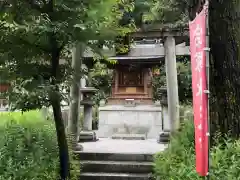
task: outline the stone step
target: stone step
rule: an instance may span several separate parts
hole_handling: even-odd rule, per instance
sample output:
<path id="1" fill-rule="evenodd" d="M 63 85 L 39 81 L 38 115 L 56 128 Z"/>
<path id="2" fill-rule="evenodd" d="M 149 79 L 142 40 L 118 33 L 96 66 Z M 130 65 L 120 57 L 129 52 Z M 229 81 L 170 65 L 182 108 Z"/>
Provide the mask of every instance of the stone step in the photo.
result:
<path id="1" fill-rule="evenodd" d="M 76 153 L 79 157 L 81 162 L 82 161 L 86 160 L 101 161 L 126 161 L 147 162 L 152 162 L 153 160 L 153 155 L 151 154 L 134 154 L 128 153 L 130 154 L 124 153 L 101 153 L 89 152 L 75 151 L 75 155 Z"/>
<path id="2" fill-rule="evenodd" d="M 112 134 L 112 139 L 116 139 L 131 140 L 146 140 L 146 134 L 114 134 L 113 136 Z"/>
<path id="3" fill-rule="evenodd" d="M 137 174 L 121 173 L 97 173 L 90 172 L 86 173 L 81 173 L 80 178 L 80 180 L 150 180 L 151 178 L 151 174 Z"/>
<path id="4" fill-rule="evenodd" d="M 99 172 L 118 173 L 147 173 L 152 172 L 153 168 L 153 163 L 151 162 L 144 162 L 126 161 L 81 161 L 81 172 Z"/>

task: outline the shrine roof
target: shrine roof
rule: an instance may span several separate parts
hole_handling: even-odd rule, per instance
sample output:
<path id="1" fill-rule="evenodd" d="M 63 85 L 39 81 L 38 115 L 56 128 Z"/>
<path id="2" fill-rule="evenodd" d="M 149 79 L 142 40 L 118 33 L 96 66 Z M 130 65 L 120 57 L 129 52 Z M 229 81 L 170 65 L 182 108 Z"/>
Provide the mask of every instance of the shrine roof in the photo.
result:
<path id="1" fill-rule="evenodd" d="M 160 58 L 164 58 L 164 56 L 133 56 L 135 57 L 127 56 L 118 56 L 114 57 L 111 57 L 108 59 L 113 60 L 154 60 L 158 61 Z"/>
<path id="2" fill-rule="evenodd" d="M 159 63 L 162 59 L 164 62 L 164 56 L 133 56 L 135 57 L 127 56 L 117 56 L 116 57 L 112 57 L 108 58 L 111 60 L 115 60 L 120 64 L 130 64 L 134 63 L 143 64 L 159 64 Z"/>
<path id="3" fill-rule="evenodd" d="M 107 59 L 112 60 L 116 60 L 117 62 L 118 63 L 114 64 L 106 60 L 102 59 L 99 60 L 100 62 L 105 64 L 110 68 L 114 68 L 116 65 L 121 64 L 125 65 L 130 64 L 142 64 L 147 66 L 151 66 L 161 64 L 159 63 L 164 62 L 164 56 L 133 56 L 135 57 L 127 56 L 117 56 L 115 57 L 111 57 Z M 96 61 L 92 60 L 94 59 L 85 58 L 84 61 L 84 65 L 85 63 L 88 68 L 94 67 L 93 66 Z"/>

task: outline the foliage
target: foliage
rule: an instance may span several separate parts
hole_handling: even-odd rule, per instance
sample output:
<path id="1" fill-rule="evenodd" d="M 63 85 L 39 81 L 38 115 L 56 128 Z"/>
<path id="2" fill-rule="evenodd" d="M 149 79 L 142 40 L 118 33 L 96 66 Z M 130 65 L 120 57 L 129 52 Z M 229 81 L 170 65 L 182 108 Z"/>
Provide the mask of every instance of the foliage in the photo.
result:
<path id="1" fill-rule="evenodd" d="M 178 78 L 178 88 L 179 98 L 180 102 L 185 103 L 186 103 L 192 99 L 192 90 L 191 73 L 191 69 L 189 60 L 184 60 L 183 62 L 179 61 L 177 64 Z M 159 92 L 161 87 L 166 86 L 166 75 L 165 66 L 163 65 L 164 66 L 160 66 L 160 73 L 153 76 L 152 82 L 153 88 L 153 98 L 154 100 L 158 100 L 162 97 L 159 96 L 160 93 Z"/>
<path id="2" fill-rule="evenodd" d="M 110 69 L 108 69 L 107 65 L 99 62 L 96 62 L 93 68 L 90 70 L 88 78 L 89 82 L 89 84 L 97 89 L 99 89 L 93 98 L 95 102 L 96 105 L 99 105 L 99 102 L 103 99 L 107 99 L 111 92 L 111 87 L 113 79 L 113 71 Z"/>
<path id="3" fill-rule="evenodd" d="M 176 133 L 171 139 L 169 146 L 169 147 L 166 151 L 156 154 L 155 161 L 155 174 L 163 179 L 169 179 L 176 180 L 185 179 L 187 180 L 192 179 L 196 180 L 198 179 L 196 174 L 194 171 L 194 139 L 193 124 L 191 123 L 185 123 L 181 129 L 181 131 Z"/>
<path id="4" fill-rule="evenodd" d="M 134 1 L 130 1 L 132 6 L 132 10 L 130 11 L 125 11 L 123 14 L 122 18 L 119 23 L 120 25 L 124 26 L 128 25 L 132 25 L 133 29 L 131 30 L 135 30 L 138 28 L 142 28 L 145 22 L 145 20 L 144 16 L 147 14 L 149 14 L 150 9 L 151 11 L 151 6 L 153 5 L 152 0 L 132 0 Z M 132 40 L 127 36 L 118 36 L 116 39 L 115 43 L 116 53 L 118 55 L 125 55 L 129 52 L 130 48 L 130 44 Z"/>
<path id="5" fill-rule="evenodd" d="M 46 87 L 46 84 L 41 84 L 40 82 L 29 79 L 30 80 L 23 80 L 20 82 L 12 81 L 11 86 L 12 84 L 12 86 L 5 95 L 8 97 L 11 104 L 11 110 L 17 110 L 26 111 L 31 110 L 40 109 L 44 106 L 45 107 L 50 107 L 51 103 L 48 94 L 51 89 L 50 85 Z M 60 96 L 60 100 L 66 102 L 68 102 L 68 96 L 65 92 L 69 89 L 68 87 L 68 83 L 63 83 L 59 85 Z"/>
<path id="6" fill-rule="evenodd" d="M 187 0 L 182 1 L 172 0 L 151 0 L 150 2 L 149 0 L 150 7 L 151 7 L 149 12 L 144 14 L 144 20 L 149 22 L 158 22 L 165 25 L 167 24 L 171 27 L 175 27 L 184 26 L 187 24 L 188 20 L 188 16 L 187 9 L 185 8 L 188 4 Z"/>
<path id="7" fill-rule="evenodd" d="M 57 179 L 59 168 L 59 162 L 57 141 L 56 137 L 55 128 L 52 119 L 46 120 L 43 117 L 40 111 L 31 111 L 23 113 L 17 112 L 12 112 L 10 113 L 6 112 L 0 113 L 1 122 L 0 123 L 0 168 L 0 179 L 29 180 L 38 180 Z M 71 160 L 72 179 L 78 179 L 79 175 L 79 165 L 72 158 Z M 71 158 L 75 157 L 71 151 Z"/>
<path id="8" fill-rule="evenodd" d="M 29 180 L 38 180 L 57 179 L 58 173 L 58 152 L 56 136 L 54 125 L 49 121 L 44 121 L 39 112 L 27 112 L 22 114 L 19 112 L 12 113 L 1 113 L 0 116 L 1 120 L 0 125 L 0 155 L 0 179 Z"/>
<path id="9" fill-rule="evenodd" d="M 170 144 L 168 148 L 164 152 L 160 152 L 155 155 L 155 166 L 154 168 L 155 172 L 155 176 L 158 176 L 162 179 L 180 180 L 184 179 L 189 180 L 198 180 L 202 179 L 197 174 L 195 170 L 195 160 L 194 137 L 194 128 L 192 119 L 187 119 L 182 126 L 180 131 L 175 133 L 171 138 Z M 239 156 L 240 148 L 240 140 L 234 140 L 230 138 L 225 138 L 229 140 L 219 143 L 223 141 L 218 135 L 214 139 L 215 146 L 212 147 L 211 152 L 210 163 L 211 161 L 210 172 L 211 180 L 217 180 L 221 179 L 230 180 L 239 180 L 240 170 L 239 168 L 240 164 Z"/>
<path id="10" fill-rule="evenodd" d="M 41 87 L 51 86 L 51 81 L 53 80 L 51 63 L 53 52 L 59 54 L 59 58 L 68 59 L 70 55 L 70 49 L 73 42 L 80 41 L 96 51 L 99 43 L 110 46 L 113 44 L 115 36 L 119 34 L 123 35 L 130 31 L 128 25 L 123 28 L 119 26 L 118 22 L 121 18 L 123 14 L 118 7 L 121 5 L 125 12 L 131 9 L 131 4 L 127 3 L 128 1 L 109 0 L 105 1 L 92 0 L 87 2 L 75 1 L 62 1 L 41 1 L 40 5 L 32 1 L 20 1 L 22 2 L 9 1 L 2 5 L 2 9 L 0 19 L 1 34 L 0 55 L 11 80 L 15 81 L 13 85 L 17 86 L 18 90 L 21 88 L 23 92 L 30 91 L 35 93 L 28 93 L 28 96 L 32 95 L 34 100 L 38 96 L 42 99 L 37 102 L 38 105 L 27 107 L 31 109 L 42 105 L 42 100 L 46 100 L 46 107 L 49 103 L 43 95 L 47 93 L 42 90 L 40 92 Z M 71 71 L 67 63 L 66 65 L 59 69 L 56 79 L 58 84 L 68 80 Z M 30 103 L 24 101 L 25 95 L 21 98 L 21 93 L 15 93 L 22 101 L 20 105 L 27 105 Z M 22 84 L 28 84 L 28 88 L 18 86 Z M 17 98 L 11 98 L 13 101 Z M 51 87 L 48 90 L 55 88 Z M 28 109 L 24 106 L 23 109 Z"/>
<path id="11" fill-rule="evenodd" d="M 131 12 L 130 13 L 131 17 L 135 18 L 134 19 L 135 25 L 138 27 L 143 27 L 141 26 L 145 23 L 144 21 L 145 19 L 144 18 L 145 14 L 149 12 L 151 10 L 152 0 L 135 0 L 134 3 L 134 10 Z"/>
<path id="12" fill-rule="evenodd" d="M 164 24 L 167 24 L 171 27 L 177 27 L 186 26 L 189 20 L 193 20 L 195 18 L 196 14 L 200 9 L 201 11 L 201 7 L 205 1 L 206 0 L 152 0 L 148 1 L 151 7 L 151 9 L 148 14 L 147 12 L 145 15 L 145 20 L 153 22 L 157 21 Z"/>
<path id="13" fill-rule="evenodd" d="M 238 120 L 240 115 L 239 106 L 240 102 L 239 89 L 239 73 L 240 75 L 239 66 L 240 68 L 239 59 L 239 20 L 239 1 L 235 1 L 231 0 L 227 1 L 210 0 L 209 3 L 209 16 L 210 50 L 210 90 L 211 94 L 210 101 L 210 113 L 211 119 L 214 119 L 211 125 L 211 133 L 216 133 L 219 129 L 223 134 L 230 132 L 233 137 L 240 137 L 240 124 Z M 155 4 L 157 9 L 162 7 L 159 5 L 167 3 L 171 9 L 177 8 L 176 12 L 181 12 L 188 16 L 188 20 L 193 20 L 196 16 L 197 13 L 201 11 L 204 0 L 174 0 L 170 1 L 166 0 L 157 0 Z M 157 13 L 156 17 L 161 17 L 159 13 Z"/>
<path id="14" fill-rule="evenodd" d="M 178 90 L 179 98 L 180 102 L 184 102 L 185 103 L 192 100 L 192 82 L 191 69 L 191 65 L 189 61 L 180 63 L 182 62 L 177 63 L 178 79 Z"/>
<path id="15" fill-rule="evenodd" d="M 90 71 L 88 75 L 88 82 L 89 86 L 96 87 L 94 88 L 98 89 L 96 93 L 93 97 L 92 99 L 93 99 L 95 105 L 93 108 L 93 129 L 97 129 L 98 125 L 98 109 L 101 100 L 107 100 L 111 93 L 111 90 L 113 78 L 113 71 L 106 66 L 108 65 L 99 62 L 98 60 L 94 65 L 92 69 Z M 111 63 L 115 63 L 114 60 L 113 62 L 109 62 Z"/>
<path id="16" fill-rule="evenodd" d="M 152 78 L 153 95 L 153 100 L 156 101 L 161 99 L 160 92 L 160 88 L 165 86 L 165 88 L 167 83 L 166 80 L 166 74 L 165 67 L 163 66 L 159 66 L 161 67 L 156 67 L 157 69 L 159 68 L 159 74 L 154 74 Z"/>
<path id="17" fill-rule="evenodd" d="M 209 3 L 209 29 L 210 37 L 209 35 L 210 50 L 210 90 L 211 94 L 210 101 L 210 113 L 211 119 L 213 119 L 211 126 L 211 133 L 216 133 L 219 129 L 223 134 L 231 132 L 230 133 L 232 137 L 240 137 L 240 124 L 238 120 L 240 115 L 239 106 L 240 102 L 239 89 L 239 76 L 240 72 L 239 69 L 240 65 L 239 56 L 239 41 L 240 43 L 239 34 L 239 8 L 240 2 L 231 0 L 227 1 L 210 0 Z M 198 12 L 201 11 L 204 0 L 174 0 L 169 2 L 169 4 L 175 5 L 179 4 L 177 11 L 186 12 L 190 20 L 193 20 Z"/>
<path id="18" fill-rule="evenodd" d="M 66 76 L 61 70 L 61 65 L 62 59 L 67 59 L 72 45 L 77 41 L 93 49 L 94 53 L 102 40 L 107 45 L 111 45 L 116 35 L 120 34 L 122 35 L 129 30 L 128 26 L 121 28 L 118 23 L 121 18 L 124 11 L 131 8 L 131 4 L 125 3 L 128 1 L 108 0 L 91 0 L 87 1 L 65 0 L 58 0 L 56 1 L 50 0 L 31 1 L 8 1 L 1 3 L 0 24 L 0 58 L 4 67 L 10 67 L 8 71 L 10 76 L 12 75 L 15 83 L 28 84 L 33 81 L 31 93 L 24 93 L 25 97 L 29 95 L 34 95 L 36 101 L 32 103 L 24 103 L 20 101 L 20 105 L 28 105 L 22 109 L 26 110 L 40 106 L 46 99 L 45 97 L 38 101 L 37 97 L 47 94 L 49 102 L 52 106 L 57 134 L 57 138 L 59 150 L 61 180 L 68 179 L 70 175 L 69 166 L 70 168 L 68 149 L 66 135 L 64 129 L 63 119 L 61 111 L 61 103 L 62 98 L 59 86 L 63 82 L 62 77 L 66 77 L 70 74 L 68 70 Z M 29 67 L 28 64 L 36 64 L 36 69 L 43 65 L 49 65 L 50 73 L 46 68 L 40 71 L 46 72 L 38 75 L 42 81 L 39 83 L 23 76 L 23 70 L 20 71 L 20 75 L 15 72 L 20 67 Z M 41 74 L 48 74 L 46 79 Z M 123 9 L 118 9 L 121 4 Z M 42 89 L 45 91 L 38 91 Z"/>

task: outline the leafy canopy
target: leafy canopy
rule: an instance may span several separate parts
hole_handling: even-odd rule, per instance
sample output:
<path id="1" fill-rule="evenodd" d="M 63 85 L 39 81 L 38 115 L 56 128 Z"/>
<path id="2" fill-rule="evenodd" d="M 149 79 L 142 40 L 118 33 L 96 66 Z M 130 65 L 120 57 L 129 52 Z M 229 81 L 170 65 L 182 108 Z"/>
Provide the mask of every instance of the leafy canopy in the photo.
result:
<path id="1" fill-rule="evenodd" d="M 12 0 L 2 2 L 0 8 L 1 8 L 0 17 L 0 55 L 2 72 L 7 73 L 6 78 L 10 80 L 15 89 L 15 95 L 12 99 L 16 101 L 20 94 L 25 94 L 24 99 L 31 93 L 35 100 L 32 102 L 33 108 L 41 107 L 43 103 L 47 101 L 47 97 L 39 98 L 43 100 L 38 100 L 38 97 L 46 94 L 49 90 L 45 87 L 50 87 L 50 82 L 53 77 L 52 68 L 48 65 L 53 65 L 53 58 L 57 58 L 57 65 L 61 59 L 69 60 L 70 54 L 70 50 L 73 43 L 79 41 L 96 50 L 99 44 L 103 44 L 111 46 L 114 41 L 115 36 L 120 34 L 123 35 L 130 31 L 131 24 L 123 27 L 119 26 L 119 22 L 122 17 L 123 13 L 132 9 L 133 5 L 126 0 L 85 0 L 83 1 L 75 0 Z M 58 84 L 68 80 L 70 73 L 69 64 L 61 65 L 55 75 Z M 25 100 L 19 104 L 25 104 Z"/>

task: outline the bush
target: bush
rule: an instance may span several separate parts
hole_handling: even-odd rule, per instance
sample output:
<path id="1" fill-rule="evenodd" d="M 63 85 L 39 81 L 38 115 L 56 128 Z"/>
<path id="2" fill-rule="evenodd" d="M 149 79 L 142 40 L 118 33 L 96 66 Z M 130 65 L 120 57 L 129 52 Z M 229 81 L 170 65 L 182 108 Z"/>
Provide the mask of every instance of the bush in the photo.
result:
<path id="1" fill-rule="evenodd" d="M 186 121 L 182 126 L 181 131 L 176 133 L 171 139 L 171 142 L 168 149 L 166 151 L 159 153 L 155 155 L 155 168 L 154 166 L 155 176 L 160 176 L 160 179 L 173 180 L 198 180 L 202 179 L 197 174 L 195 170 L 195 160 L 194 137 L 194 127 L 192 121 Z M 233 140 L 229 139 L 223 143 L 217 143 L 221 141 L 218 139 L 214 140 L 216 145 L 212 147 L 211 152 L 211 159 L 210 174 L 211 180 L 239 180 L 240 174 L 240 140 Z"/>
<path id="2" fill-rule="evenodd" d="M 56 136 L 54 125 L 49 121 L 44 121 L 42 117 L 40 112 L 34 111 L 28 112 L 22 114 L 21 112 L 7 113 L 1 113 L 0 116 L 1 121 L 0 126 L 0 179 L 13 180 L 38 180 L 53 179 L 57 179 L 58 173 L 58 152 Z"/>
<path id="3" fill-rule="evenodd" d="M 187 101 L 192 101 L 192 81 L 191 70 L 191 66 L 190 62 L 179 62 L 177 63 L 178 79 L 178 90 L 179 98 L 180 102 L 185 103 L 189 102 Z"/>
<path id="4" fill-rule="evenodd" d="M 93 99 L 95 103 L 95 105 L 99 106 L 99 104 L 102 99 L 106 100 L 109 96 L 111 93 L 111 89 L 113 78 L 113 71 L 110 69 L 108 69 L 106 64 L 101 64 L 100 62 L 96 62 L 93 68 L 93 69 L 90 70 L 88 77 L 88 85 L 91 86 L 95 87 L 98 90 L 94 96 Z"/>
<path id="5" fill-rule="evenodd" d="M 177 63 L 177 69 L 178 89 L 179 99 L 181 103 L 187 103 L 192 100 L 192 88 L 191 69 L 190 62 L 186 60 L 186 61 Z M 153 98 L 154 100 L 158 100 L 161 99 L 160 94 L 160 89 L 162 86 L 166 86 L 166 74 L 165 65 L 161 65 L 159 69 L 160 73 L 158 74 L 154 74 L 152 81 L 153 91 Z"/>
<path id="6" fill-rule="evenodd" d="M 171 137 L 171 142 L 167 150 L 163 152 L 156 154 L 155 159 L 155 175 L 161 177 L 161 179 L 177 180 L 188 179 L 192 179 L 196 180 L 198 179 L 196 173 L 194 173 L 195 158 L 194 155 L 194 139 L 193 124 L 191 123 L 185 123 L 182 127 L 181 132 L 178 132 Z"/>

